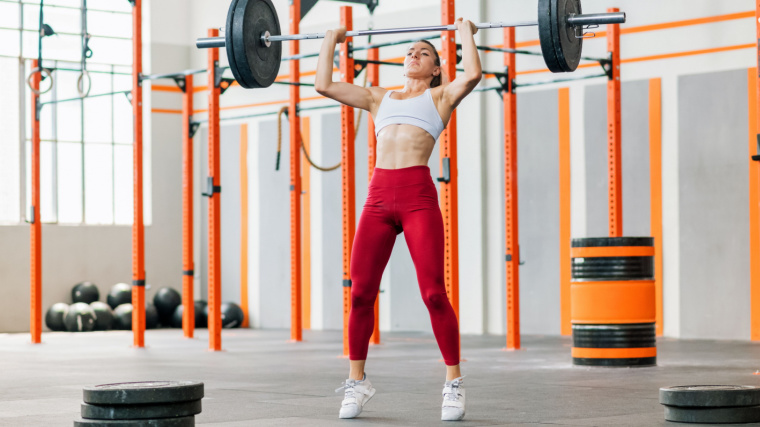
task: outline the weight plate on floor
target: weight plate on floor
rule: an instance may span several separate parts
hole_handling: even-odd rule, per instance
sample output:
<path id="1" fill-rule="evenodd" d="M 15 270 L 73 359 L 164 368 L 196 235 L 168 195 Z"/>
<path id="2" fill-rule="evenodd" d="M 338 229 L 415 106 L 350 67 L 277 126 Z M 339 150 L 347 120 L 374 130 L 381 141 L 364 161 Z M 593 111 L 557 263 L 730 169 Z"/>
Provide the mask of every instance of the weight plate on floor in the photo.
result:
<path id="1" fill-rule="evenodd" d="M 690 423 L 720 424 L 733 423 L 749 423 L 760 422 L 760 406 L 736 407 L 714 408 L 704 407 L 692 408 L 669 406 L 665 406 L 665 421 L 672 421 Z"/>
<path id="2" fill-rule="evenodd" d="M 271 42 L 269 46 L 261 40 L 261 36 L 267 32 L 271 35 L 281 35 L 280 23 L 274 6 L 270 0 L 238 0 L 232 20 L 232 31 L 234 56 L 237 70 L 242 80 L 237 80 L 244 88 L 262 88 L 271 86 L 275 80 L 280 68 L 282 52 L 282 42 Z"/>
<path id="3" fill-rule="evenodd" d="M 202 404 L 200 399 L 195 401 L 172 403 L 129 405 L 95 405 L 84 403 L 81 404 L 81 417 L 87 419 L 110 420 L 135 420 L 165 418 L 173 418 L 193 416 L 202 412 Z"/>
<path id="4" fill-rule="evenodd" d="M 654 246 L 654 238 L 650 237 L 592 237 L 588 238 L 574 238 L 570 241 L 573 248 L 580 247 L 632 247 L 630 246 L 641 247 Z"/>
<path id="5" fill-rule="evenodd" d="M 133 382 L 98 385 L 84 388 L 83 393 L 85 403 L 103 405 L 119 405 L 142 404 L 171 403 L 200 400 L 204 395 L 204 386 L 202 382 L 192 381 L 150 381 L 148 382 Z"/>
<path id="6" fill-rule="evenodd" d="M 225 46 L 230 69 L 235 79 L 242 85 L 242 77 L 240 76 L 234 54 L 234 44 L 233 19 L 235 14 L 235 10 L 238 0 L 232 0 L 228 12 L 225 30 Z"/>
<path id="7" fill-rule="evenodd" d="M 575 71 L 580 61 L 583 39 L 576 36 L 576 27 L 572 26 L 567 23 L 567 18 L 572 14 L 581 15 L 581 7 L 580 0 L 551 0 L 551 14 L 553 30 L 552 33 L 556 59 L 562 71 L 569 72 Z"/>
<path id="8" fill-rule="evenodd" d="M 195 419 L 193 415 L 188 417 L 156 419 L 128 420 L 93 420 L 89 419 L 75 420 L 74 423 L 74 427 L 159 427 L 195 427 Z"/>
<path id="9" fill-rule="evenodd" d="M 741 407 L 760 406 L 760 387 L 735 385 L 695 385 L 691 386 L 686 386 L 664 387 L 659 389 L 659 400 L 661 404 L 670 406 L 687 407 Z"/>
<path id="10" fill-rule="evenodd" d="M 554 45 L 555 31 L 551 14 L 551 6 L 552 0 L 538 0 L 538 13 L 539 39 L 542 53 L 546 64 L 550 71 L 555 72 L 562 72 L 563 70 L 557 59 Z"/>

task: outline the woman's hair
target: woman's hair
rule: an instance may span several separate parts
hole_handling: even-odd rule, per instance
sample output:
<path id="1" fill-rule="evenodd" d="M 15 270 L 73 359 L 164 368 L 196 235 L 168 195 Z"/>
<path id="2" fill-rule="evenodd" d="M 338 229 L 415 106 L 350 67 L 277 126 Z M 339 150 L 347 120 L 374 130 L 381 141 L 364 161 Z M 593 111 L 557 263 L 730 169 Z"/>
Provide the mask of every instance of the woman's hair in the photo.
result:
<path id="1" fill-rule="evenodd" d="M 435 60 L 434 62 L 436 66 L 440 67 L 441 63 L 439 55 L 436 49 L 430 41 L 426 40 L 421 40 L 419 41 L 425 43 L 430 46 L 435 55 Z M 431 82 L 431 88 L 439 87 L 442 83 L 442 69 L 438 76 L 434 76 Z"/>

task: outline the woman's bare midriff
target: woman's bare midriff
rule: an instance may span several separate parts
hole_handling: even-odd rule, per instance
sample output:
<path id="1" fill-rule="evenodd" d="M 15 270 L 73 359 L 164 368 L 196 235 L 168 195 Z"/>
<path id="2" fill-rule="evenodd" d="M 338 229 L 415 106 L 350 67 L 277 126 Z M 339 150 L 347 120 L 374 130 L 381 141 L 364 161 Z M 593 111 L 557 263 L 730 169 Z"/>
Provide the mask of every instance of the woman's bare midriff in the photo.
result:
<path id="1" fill-rule="evenodd" d="M 434 138 L 426 131 L 416 126 L 403 124 L 385 126 L 379 134 L 377 140 L 377 158 L 375 167 L 383 169 L 397 169 L 421 165 L 427 166 L 435 144 Z"/>

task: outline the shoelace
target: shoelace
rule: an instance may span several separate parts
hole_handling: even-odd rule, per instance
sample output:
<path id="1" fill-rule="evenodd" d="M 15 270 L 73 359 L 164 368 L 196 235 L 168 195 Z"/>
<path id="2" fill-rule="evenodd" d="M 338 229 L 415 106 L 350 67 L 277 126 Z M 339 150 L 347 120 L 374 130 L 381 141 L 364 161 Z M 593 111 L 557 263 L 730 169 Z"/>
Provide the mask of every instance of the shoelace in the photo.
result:
<path id="1" fill-rule="evenodd" d="M 342 391 L 340 390 L 345 390 L 345 393 L 344 398 L 347 398 L 354 397 L 355 390 L 354 389 L 356 382 L 355 380 L 348 380 L 343 383 L 343 385 L 335 390 L 336 393 Z"/>
<path id="2" fill-rule="evenodd" d="M 444 393 L 444 400 L 454 401 L 458 401 L 459 392 L 459 388 L 462 384 L 465 377 L 466 376 L 462 376 L 451 381 L 449 385 L 451 391 L 448 393 Z"/>

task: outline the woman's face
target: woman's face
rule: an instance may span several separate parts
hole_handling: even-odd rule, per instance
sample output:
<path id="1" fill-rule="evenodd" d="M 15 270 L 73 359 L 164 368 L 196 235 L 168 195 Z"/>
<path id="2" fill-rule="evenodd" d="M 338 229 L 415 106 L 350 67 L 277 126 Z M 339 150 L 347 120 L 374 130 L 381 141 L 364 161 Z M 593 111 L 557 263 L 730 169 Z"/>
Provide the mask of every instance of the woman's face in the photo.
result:
<path id="1" fill-rule="evenodd" d="M 426 43 L 422 42 L 418 42 L 410 46 L 407 52 L 404 63 L 404 75 L 409 78 L 417 78 L 421 79 L 432 78 L 440 73 L 440 67 L 435 64 L 436 56 L 431 47 Z"/>

